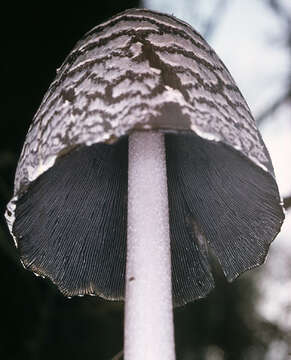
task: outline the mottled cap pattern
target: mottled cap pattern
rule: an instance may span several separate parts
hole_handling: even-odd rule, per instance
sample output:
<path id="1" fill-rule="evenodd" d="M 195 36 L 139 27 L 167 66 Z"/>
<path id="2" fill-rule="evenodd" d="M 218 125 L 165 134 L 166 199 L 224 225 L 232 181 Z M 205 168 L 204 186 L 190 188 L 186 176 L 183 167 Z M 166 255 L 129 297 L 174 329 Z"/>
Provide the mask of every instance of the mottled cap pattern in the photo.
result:
<path id="1" fill-rule="evenodd" d="M 24 266 L 39 275 L 50 278 L 66 296 L 93 294 L 109 299 L 123 299 L 126 260 L 128 137 L 134 131 L 157 130 L 165 133 L 172 267 L 173 301 L 175 305 L 181 305 L 206 295 L 214 286 L 209 257 L 209 249 L 218 260 L 227 279 L 231 281 L 245 271 L 263 263 L 271 243 L 279 231 L 284 217 L 280 198 L 270 158 L 247 105 L 226 67 L 207 43 L 192 27 L 172 16 L 142 9 L 133 9 L 117 15 L 88 32 L 76 45 L 58 70 L 56 78 L 49 88 L 30 126 L 16 172 L 14 196 L 8 205 L 6 217 Z"/>
<path id="2" fill-rule="evenodd" d="M 15 195 L 24 187 L 54 164 L 56 158 L 74 147 L 102 142 L 111 142 L 136 129 L 174 131 L 184 130 L 191 131 L 206 139 L 222 142 L 236 149 L 257 164 L 272 172 L 272 167 L 268 153 L 255 126 L 255 122 L 245 101 L 226 67 L 207 43 L 193 28 L 172 16 L 141 9 L 135 9 L 119 14 L 88 32 L 76 45 L 57 72 L 57 76 L 47 92 L 29 130 L 17 169 L 15 181 Z"/>

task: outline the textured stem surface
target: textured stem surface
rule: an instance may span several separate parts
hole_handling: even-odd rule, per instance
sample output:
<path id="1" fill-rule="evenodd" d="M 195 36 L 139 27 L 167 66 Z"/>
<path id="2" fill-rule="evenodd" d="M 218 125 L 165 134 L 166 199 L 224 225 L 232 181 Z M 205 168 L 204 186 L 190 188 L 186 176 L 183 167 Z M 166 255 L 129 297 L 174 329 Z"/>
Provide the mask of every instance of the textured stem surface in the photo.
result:
<path id="1" fill-rule="evenodd" d="M 125 342 L 124 346 L 125 360 L 175 360 L 172 300 L 170 243 L 169 230 L 169 218 L 164 137 L 163 134 L 152 132 L 136 132 L 129 136 L 128 194 L 128 225 L 127 248 L 126 286 L 125 309 Z"/>

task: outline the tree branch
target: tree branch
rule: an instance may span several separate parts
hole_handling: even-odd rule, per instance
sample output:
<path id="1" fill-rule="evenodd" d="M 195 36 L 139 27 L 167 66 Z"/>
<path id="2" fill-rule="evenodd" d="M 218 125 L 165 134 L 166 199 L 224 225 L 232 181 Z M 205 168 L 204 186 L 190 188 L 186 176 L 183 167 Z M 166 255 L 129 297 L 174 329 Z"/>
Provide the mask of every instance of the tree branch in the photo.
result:
<path id="1" fill-rule="evenodd" d="M 224 13 L 228 4 L 228 0 L 219 0 L 217 2 L 213 12 L 212 16 L 210 16 L 205 26 L 205 29 L 203 33 L 203 36 L 209 40 L 209 39 L 213 34 L 218 25 L 221 20 L 222 16 Z"/>
<path id="2" fill-rule="evenodd" d="M 265 110 L 258 116 L 256 118 L 256 122 L 259 127 L 265 119 L 269 116 L 273 114 L 279 107 L 285 103 L 290 100 L 290 93 L 289 91 L 286 93 L 278 99 L 269 107 Z"/>
<path id="3" fill-rule="evenodd" d="M 291 20 L 291 19 L 290 15 L 285 7 L 277 0 L 269 0 L 270 7 L 280 16 L 288 23 L 290 24 Z"/>

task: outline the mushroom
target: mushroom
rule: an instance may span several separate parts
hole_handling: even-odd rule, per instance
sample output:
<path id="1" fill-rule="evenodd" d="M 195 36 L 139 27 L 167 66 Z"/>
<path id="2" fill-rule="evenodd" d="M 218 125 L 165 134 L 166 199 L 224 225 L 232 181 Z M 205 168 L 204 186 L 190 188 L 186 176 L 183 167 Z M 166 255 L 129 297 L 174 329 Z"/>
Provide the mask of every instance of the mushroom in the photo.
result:
<path id="1" fill-rule="evenodd" d="M 115 16 L 87 33 L 76 45 L 64 62 L 45 96 L 28 132 L 16 171 L 14 195 L 8 206 L 6 218 L 24 267 L 51 280 L 65 296 L 93 294 L 112 300 L 125 299 L 125 359 L 174 359 L 172 303 L 177 306 L 207 295 L 214 285 L 208 258 L 208 248 L 216 256 L 227 279 L 232 281 L 245 271 L 263 263 L 270 244 L 280 230 L 284 215 L 271 160 L 248 107 L 226 67 L 207 43 L 191 26 L 171 16 L 143 9 L 131 9 Z"/>

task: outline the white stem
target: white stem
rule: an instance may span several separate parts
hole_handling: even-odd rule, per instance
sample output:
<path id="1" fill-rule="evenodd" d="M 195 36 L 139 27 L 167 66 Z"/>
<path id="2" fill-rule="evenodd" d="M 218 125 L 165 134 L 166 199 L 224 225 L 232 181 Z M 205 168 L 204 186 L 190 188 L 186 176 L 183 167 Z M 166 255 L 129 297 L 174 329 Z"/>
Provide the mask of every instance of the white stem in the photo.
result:
<path id="1" fill-rule="evenodd" d="M 125 335 L 124 348 L 125 360 L 175 360 L 171 280 L 171 268 L 167 182 L 165 154 L 164 135 L 156 132 L 136 132 L 129 136 L 128 195 L 128 222 L 126 280 L 125 313 Z"/>

